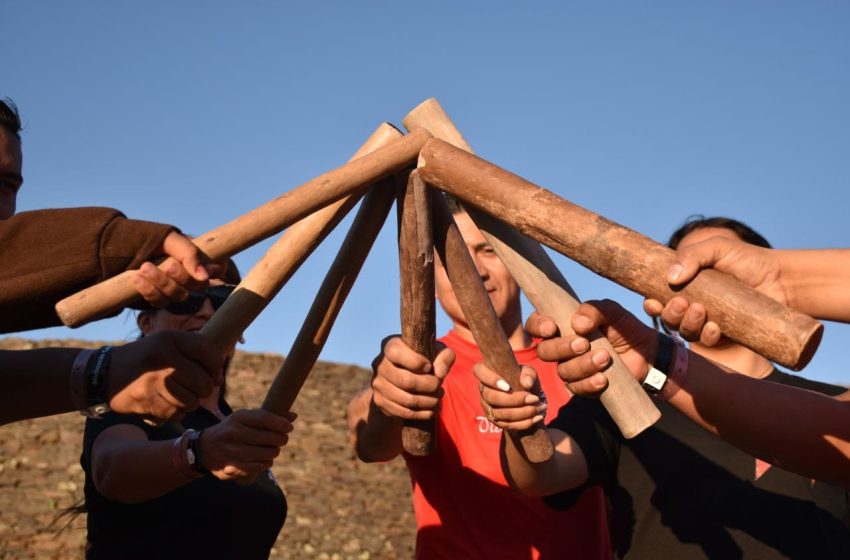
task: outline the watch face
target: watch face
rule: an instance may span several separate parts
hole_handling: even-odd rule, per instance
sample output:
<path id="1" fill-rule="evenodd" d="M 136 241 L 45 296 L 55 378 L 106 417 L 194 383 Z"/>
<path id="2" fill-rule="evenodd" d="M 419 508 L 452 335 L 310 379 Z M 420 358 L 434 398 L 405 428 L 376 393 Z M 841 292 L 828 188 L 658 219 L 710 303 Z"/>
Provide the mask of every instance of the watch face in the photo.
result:
<path id="1" fill-rule="evenodd" d="M 195 454 L 192 449 L 187 449 L 187 457 L 189 464 L 190 465 L 194 465 L 196 461 L 196 457 Z"/>

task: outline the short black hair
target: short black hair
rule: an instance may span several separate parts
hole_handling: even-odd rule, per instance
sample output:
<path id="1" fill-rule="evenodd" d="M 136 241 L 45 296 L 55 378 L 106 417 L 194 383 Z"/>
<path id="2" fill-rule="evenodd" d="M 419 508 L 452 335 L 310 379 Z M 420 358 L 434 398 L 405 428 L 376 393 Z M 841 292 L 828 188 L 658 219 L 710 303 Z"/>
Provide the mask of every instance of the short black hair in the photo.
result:
<path id="1" fill-rule="evenodd" d="M 464 208 L 460 199 L 455 196 L 448 193 L 444 193 L 444 198 L 449 209 L 453 215 L 461 214 L 466 212 L 465 208 Z"/>
<path id="2" fill-rule="evenodd" d="M 0 99 L 0 126 L 12 133 L 20 142 L 20 132 L 22 129 L 20 116 L 16 104 L 9 98 Z"/>
<path id="3" fill-rule="evenodd" d="M 772 248 L 771 244 L 760 234 L 752 228 L 744 223 L 734 219 L 720 216 L 707 218 L 703 215 L 697 214 L 687 218 L 684 224 L 677 229 L 670 237 L 666 245 L 675 250 L 683 238 L 694 231 L 706 228 L 720 228 L 729 230 L 733 232 L 746 243 L 766 248 Z"/>

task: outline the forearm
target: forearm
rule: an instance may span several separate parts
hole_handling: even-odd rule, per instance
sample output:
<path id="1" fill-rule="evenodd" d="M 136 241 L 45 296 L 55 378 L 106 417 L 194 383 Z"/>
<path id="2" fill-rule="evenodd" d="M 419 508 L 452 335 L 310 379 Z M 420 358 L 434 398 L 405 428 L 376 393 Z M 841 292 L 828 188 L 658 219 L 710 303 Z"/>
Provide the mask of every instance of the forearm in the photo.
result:
<path id="1" fill-rule="evenodd" d="M 93 478 L 98 491 L 111 500 L 126 503 L 139 503 L 160 497 L 192 481 L 175 468 L 172 459 L 174 439 L 162 441 L 135 440 L 110 442 L 106 446 L 95 449 L 93 463 Z"/>
<path id="2" fill-rule="evenodd" d="M 0 424 L 72 411 L 75 407 L 70 393 L 70 374 L 72 365 L 80 349 L 70 348 L 46 348 L 44 349 L 13 351 L 0 351 L 0 373 L 3 379 L 3 389 L 0 393 Z"/>
<path id="3" fill-rule="evenodd" d="M 511 487 L 529 496 L 546 496 L 575 488 L 585 483 L 588 478 L 587 464 L 584 455 L 576 442 L 561 430 L 549 429 L 548 433 L 555 448 L 555 453 L 550 460 L 540 463 L 529 462 L 517 439 L 504 432 L 500 449 L 503 472 Z"/>
<path id="4" fill-rule="evenodd" d="M 850 403 L 817 393 L 783 385 L 754 379 L 735 373 L 728 373 L 712 362 L 690 351 L 688 372 L 681 390 L 668 401 L 695 422 L 733 444 L 777 466 L 818 479 L 850 486 Z"/>
<path id="5" fill-rule="evenodd" d="M 776 255 L 780 258 L 781 278 L 789 297 L 789 305 L 815 317 L 827 320 L 850 322 L 850 249 L 835 249 L 833 250 L 786 250 L 776 251 Z"/>
<path id="6" fill-rule="evenodd" d="M 355 396 L 349 404 L 348 412 L 349 436 L 353 448 L 359 459 L 365 462 L 374 462 L 391 460 L 402 452 L 401 434 L 404 422 L 400 419 L 388 416 L 379 410 L 373 403 L 371 388 L 367 387 Z"/>

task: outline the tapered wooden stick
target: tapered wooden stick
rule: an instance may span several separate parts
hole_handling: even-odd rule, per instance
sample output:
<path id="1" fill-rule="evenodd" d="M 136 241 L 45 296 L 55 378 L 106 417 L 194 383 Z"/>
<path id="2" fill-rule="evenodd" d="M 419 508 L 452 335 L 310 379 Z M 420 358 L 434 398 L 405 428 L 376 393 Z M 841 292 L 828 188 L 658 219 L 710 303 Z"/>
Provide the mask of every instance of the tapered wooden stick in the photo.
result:
<path id="1" fill-rule="evenodd" d="M 712 269 L 704 269 L 688 285 L 677 291 L 672 290 L 665 280 L 667 270 L 674 260 L 675 252 L 634 231 L 578 206 L 493 164 L 437 139 L 427 142 L 420 155 L 419 172 L 423 180 L 459 197 L 473 206 L 511 225 L 530 237 L 575 260 L 595 272 L 645 296 L 664 302 L 679 294 L 705 305 L 709 319 L 719 324 L 724 334 L 771 360 L 794 369 L 801 369 L 812 358 L 822 335 L 823 326 L 812 318 L 782 305 L 746 286 L 731 276 Z"/>
<path id="2" fill-rule="evenodd" d="M 499 373 L 510 385 L 512 390 L 525 390 L 520 383 L 521 368 L 518 363 L 467 247 L 442 196 L 438 191 L 431 189 L 432 210 L 434 221 L 434 245 L 445 269 L 466 321 L 481 352 L 485 364 L 491 369 Z M 541 424 L 514 436 L 530 461 L 537 463 L 546 461 L 553 455 L 554 449 L 545 427 Z"/>
<path id="3" fill-rule="evenodd" d="M 400 185 L 397 201 L 399 231 L 398 237 L 400 276 L 402 341 L 409 347 L 432 362 L 435 355 L 436 309 L 435 303 L 434 256 L 430 199 L 427 187 L 414 170 L 409 175 L 406 185 Z M 406 420 L 402 432 L 402 443 L 407 452 L 416 456 L 425 456 L 432 452 L 434 445 L 436 418 L 428 420 Z"/>
<path id="4" fill-rule="evenodd" d="M 272 235 L 326 205 L 348 195 L 363 191 L 370 185 L 401 170 L 415 162 L 417 154 L 430 135 L 423 130 L 421 133 L 404 136 L 365 156 L 313 179 L 256 209 L 243 215 L 224 225 L 194 239 L 195 244 L 212 259 L 216 260 L 230 256 Z M 61 301 L 56 306 L 57 313 L 65 325 L 74 327 L 114 313 L 133 301 L 138 295 L 130 283 L 135 272 L 128 271 Z M 167 258 L 159 267 L 164 269 L 170 263 Z"/>
<path id="5" fill-rule="evenodd" d="M 244 278 L 235 291 L 203 327 L 202 332 L 226 349 L 232 347 L 244 331 L 267 305 L 315 249 L 359 200 L 359 194 L 343 198 L 301 219 L 286 230 Z M 375 150 L 402 135 L 400 131 L 388 123 L 382 123 L 353 156 L 351 161 Z M 377 188 L 393 188 L 389 185 L 382 185 Z M 393 181 L 389 178 L 382 181 Z"/>
<path id="6" fill-rule="evenodd" d="M 284 415 L 289 412 L 306 379 L 319 356 L 339 312 L 388 214 L 395 196 L 395 188 L 372 188 L 365 197 L 350 229 L 332 265 L 323 282 L 291 349 L 268 391 L 262 407 L 279 415 Z"/>
<path id="7" fill-rule="evenodd" d="M 470 205 L 466 209 L 537 311 L 554 319 L 563 335 L 572 334 L 571 319 L 581 303 L 566 279 L 540 245 L 509 226 Z M 631 374 L 605 337 L 596 332 L 591 338 L 592 350 L 605 349 L 612 357 L 612 365 L 604 372 L 608 378 L 608 387 L 599 398 L 626 438 L 632 438 L 656 422 L 660 415 L 650 398 Z M 403 123 L 408 130 L 425 129 L 438 138 L 469 152 L 474 152 L 436 99 L 431 98 L 417 106 L 404 118 Z"/>

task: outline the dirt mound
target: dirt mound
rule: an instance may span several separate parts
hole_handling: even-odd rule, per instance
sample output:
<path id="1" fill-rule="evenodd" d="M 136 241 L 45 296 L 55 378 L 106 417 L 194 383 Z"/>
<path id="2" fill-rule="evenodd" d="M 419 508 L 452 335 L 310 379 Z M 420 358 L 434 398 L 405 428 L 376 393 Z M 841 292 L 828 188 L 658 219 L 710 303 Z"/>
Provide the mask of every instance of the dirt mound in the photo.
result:
<path id="1" fill-rule="evenodd" d="M 360 367 L 318 362 L 294 406 L 299 415 L 292 438 L 273 468 L 289 502 L 289 515 L 270 558 L 349 559 L 412 558 L 416 523 L 411 508 L 410 483 L 401 458 L 387 464 L 360 464 L 351 451 L 347 441 L 346 409 L 349 398 L 369 381 L 370 372 Z M 85 516 L 74 519 L 65 531 L 57 532 L 65 522 L 54 520 L 60 511 L 82 500 L 83 474 L 79 464 L 82 440 L 83 418 L 77 413 L 0 426 L 0 559 L 82 558 L 85 539 Z M 228 379 L 228 401 L 236 408 L 259 405 L 283 358 L 275 354 L 239 353 L 234 360 Z M 18 339 L 2 339 L 0 349 L 19 349 L 46 346 L 100 346 L 96 343 L 73 341 L 29 341 Z"/>

